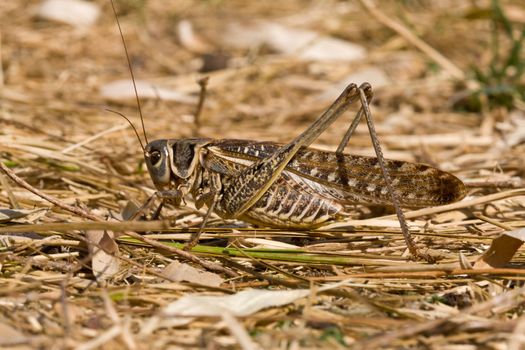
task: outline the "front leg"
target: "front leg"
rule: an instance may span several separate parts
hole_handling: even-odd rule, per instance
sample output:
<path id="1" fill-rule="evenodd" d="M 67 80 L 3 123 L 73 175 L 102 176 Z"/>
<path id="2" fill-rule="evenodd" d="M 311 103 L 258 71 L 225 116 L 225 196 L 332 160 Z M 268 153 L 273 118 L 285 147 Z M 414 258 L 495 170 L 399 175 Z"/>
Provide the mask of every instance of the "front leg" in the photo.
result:
<path id="1" fill-rule="evenodd" d="M 188 251 L 196 245 L 205 226 L 215 208 L 216 204 L 221 199 L 220 186 L 215 186 L 210 191 L 200 195 L 195 198 L 196 205 L 198 210 L 203 204 L 207 204 L 208 209 L 204 218 L 198 230 L 192 234 L 188 243 L 184 246 L 184 250 Z M 146 202 L 133 216 L 130 220 L 133 220 L 151 206 L 155 199 L 160 198 L 161 202 L 159 206 L 156 210 L 154 216 L 158 216 L 165 202 L 170 202 L 178 207 L 183 200 L 183 193 L 179 190 L 160 190 L 151 195 Z"/>
<path id="2" fill-rule="evenodd" d="M 221 195 L 219 192 L 209 192 L 204 195 L 211 199 L 211 203 L 208 205 L 208 209 L 204 218 L 201 224 L 196 232 L 191 235 L 190 239 L 183 249 L 186 251 L 190 250 L 198 243 L 200 235 L 201 235 L 212 213 L 215 209 L 217 203 L 220 201 Z M 202 199 L 207 201 L 209 199 Z"/>
<path id="3" fill-rule="evenodd" d="M 159 207 L 155 211 L 154 218 L 158 218 L 161 210 L 165 202 L 169 202 L 174 204 L 175 206 L 179 206 L 183 200 L 183 195 L 182 191 L 178 190 L 161 190 L 153 193 L 146 201 L 133 215 L 129 220 L 131 221 L 135 219 L 146 211 L 154 202 L 157 198 L 161 200 Z"/>
<path id="4" fill-rule="evenodd" d="M 190 239 L 183 249 L 187 251 L 191 250 L 198 242 L 200 237 L 211 215 L 215 210 L 217 203 L 219 203 L 222 197 L 222 180 L 220 174 L 212 174 L 209 179 L 209 183 L 207 180 L 199 189 L 197 193 L 193 193 L 196 207 L 198 210 L 205 204 L 207 205 L 208 209 L 198 230 L 191 235 Z"/>

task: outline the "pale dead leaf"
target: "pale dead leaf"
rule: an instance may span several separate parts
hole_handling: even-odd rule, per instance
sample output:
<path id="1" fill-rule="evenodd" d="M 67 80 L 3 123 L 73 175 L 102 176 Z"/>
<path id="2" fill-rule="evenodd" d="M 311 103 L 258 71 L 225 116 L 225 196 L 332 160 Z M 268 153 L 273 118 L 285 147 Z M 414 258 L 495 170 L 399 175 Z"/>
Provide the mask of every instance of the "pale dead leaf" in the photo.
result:
<path id="1" fill-rule="evenodd" d="M 86 237 L 88 241 L 88 246 L 89 250 L 92 255 L 92 270 L 97 280 L 106 280 L 110 278 L 119 271 L 120 261 L 116 256 L 119 252 L 118 246 L 111 235 L 104 231 L 98 231 L 92 230 L 86 232 Z"/>
<path id="2" fill-rule="evenodd" d="M 195 97 L 173 89 L 166 88 L 144 80 L 136 80 L 137 91 L 141 99 L 159 99 L 165 101 L 173 101 L 193 105 L 197 104 L 197 98 Z M 135 93 L 132 82 L 131 80 L 117 80 L 103 86 L 100 90 L 101 95 L 105 98 L 115 101 L 135 99 Z"/>
<path id="3" fill-rule="evenodd" d="M 256 46 L 266 45 L 277 52 L 288 55 L 292 55 L 303 60 L 324 61 L 352 61 L 366 58 L 366 51 L 364 47 L 344 40 L 322 35 L 317 32 L 308 30 L 289 27 L 278 23 L 265 21 L 261 21 L 248 25 L 236 23 L 230 25 L 222 39 L 228 45 L 243 48 L 252 48 Z"/>
<path id="4" fill-rule="evenodd" d="M 308 289 L 286 290 L 261 290 L 249 289 L 230 295 L 209 296 L 205 295 L 187 295 L 170 304 L 163 308 L 158 316 L 152 317 L 142 329 L 141 334 L 149 334 L 159 327 L 171 327 L 183 325 L 192 322 L 193 318 L 201 316 L 206 317 L 222 317 L 226 312 L 236 317 L 245 317 L 269 307 L 276 307 L 292 303 L 299 299 L 311 295 L 312 291 Z M 345 285 L 349 281 L 343 281 L 335 283 L 330 283 L 317 288 L 317 292 L 321 292 L 333 289 Z"/>
<path id="5" fill-rule="evenodd" d="M 221 317 L 225 312 L 237 317 L 248 316 L 265 308 L 286 305 L 309 295 L 311 291 L 306 289 L 281 291 L 257 290 L 253 289 L 239 292 L 232 295 L 209 296 L 203 295 L 187 295 L 168 305 L 162 310 L 159 316 L 153 316 L 140 332 L 143 334 L 148 334 L 160 327 L 171 327 L 183 325 L 192 322 L 193 318 L 198 316 L 213 317 Z"/>
<path id="6" fill-rule="evenodd" d="M 100 10 L 99 5 L 95 3 L 81 0 L 47 0 L 42 2 L 37 11 L 38 16 L 44 19 L 65 23 L 78 28 L 85 28 L 94 24 L 99 16 Z"/>
<path id="7" fill-rule="evenodd" d="M 299 57 L 305 60 L 322 61 L 345 61 L 349 62 L 364 59 L 366 58 L 366 50 L 361 46 L 341 39 L 323 36 L 322 36 L 306 47 L 298 52 Z"/>
<path id="8" fill-rule="evenodd" d="M 488 250 L 483 253 L 479 259 L 475 262 L 474 267 L 475 269 L 496 268 L 505 266 L 512 258 L 525 241 L 525 227 L 517 230 L 506 232 L 493 240 Z"/>
<path id="9" fill-rule="evenodd" d="M 198 35 L 194 32 L 193 25 L 190 20 L 183 20 L 178 23 L 177 27 L 177 31 L 179 42 L 187 49 L 192 52 L 201 54 L 208 53 L 214 49 Z"/>
<path id="10" fill-rule="evenodd" d="M 218 287 L 222 284 L 224 280 L 218 275 L 214 273 L 206 271 L 202 271 L 195 268 L 187 264 L 178 262 L 179 261 L 174 261 L 166 267 L 163 272 L 163 275 L 169 278 L 170 280 L 178 282 L 180 281 L 184 281 L 201 284 L 202 285 L 214 286 Z"/>
<path id="11" fill-rule="evenodd" d="M 224 311 L 228 311 L 233 315 L 239 317 L 247 316 L 266 308 L 271 307 L 282 306 L 309 295 L 311 291 L 307 289 L 275 291 L 267 290 L 258 290 L 252 289 L 239 292 L 232 295 L 215 296 L 195 295 L 188 295 L 183 297 L 164 308 L 163 315 L 168 316 L 221 316 Z"/>

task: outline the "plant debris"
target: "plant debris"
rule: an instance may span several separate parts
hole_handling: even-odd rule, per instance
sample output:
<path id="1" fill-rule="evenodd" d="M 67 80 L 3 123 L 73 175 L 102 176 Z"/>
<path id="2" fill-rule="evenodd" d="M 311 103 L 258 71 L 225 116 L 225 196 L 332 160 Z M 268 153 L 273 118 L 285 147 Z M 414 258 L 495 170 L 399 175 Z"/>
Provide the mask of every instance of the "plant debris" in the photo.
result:
<path id="1" fill-rule="evenodd" d="M 135 220 L 127 220 L 156 192 L 146 170 L 140 145 L 129 125 L 109 109 L 123 114 L 141 129 L 121 39 L 109 1 L 67 1 L 68 6 L 88 6 L 65 17 L 58 0 L 0 1 L 1 34 L 0 39 L 0 186 L 0 348 L 202 348 L 231 349 L 284 348 L 329 349 L 351 347 L 357 349 L 456 348 L 523 349 L 525 255 L 522 243 L 525 224 L 525 155 L 522 45 L 525 40 L 525 6 L 516 0 L 462 2 L 449 7 L 449 2 L 361 0 L 356 2 L 326 1 L 120 1 L 115 3 L 138 84 L 148 139 L 202 137 L 288 142 L 309 126 L 348 82 L 376 81 L 371 109 L 386 158 L 429 164 L 456 175 L 468 186 L 466 199 L 441 207 L 403 210 L 418 248 L 438 258 L 433 264 L 410 260 L 397 219 L 390 208 L 356 206 L 353 217 L 311 231 L 267 229 L 212 215 L 198 245 L 189 253 L 182 248 L 202 222 L 204 213 L 188 198 L 182 207 L 164 206 L 160 219 L 153 220 L 153 205 Z M 319 137 L 314 147 L 334 151 L 347 128 L 349 113 Z M 361 155 L 374 155 L 365 123 L 361 123 L 345 152 Z"/>

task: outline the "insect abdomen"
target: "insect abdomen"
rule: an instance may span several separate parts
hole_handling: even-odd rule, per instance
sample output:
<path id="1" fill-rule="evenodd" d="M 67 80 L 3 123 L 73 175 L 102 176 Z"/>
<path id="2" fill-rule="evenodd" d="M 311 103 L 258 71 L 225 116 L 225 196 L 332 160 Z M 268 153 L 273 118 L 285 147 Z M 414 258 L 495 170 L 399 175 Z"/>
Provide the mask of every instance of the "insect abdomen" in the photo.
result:
<path id="1" fill-rule="evenodd" d="M 341 155 L 312 148 L 302 148 L 287 166 L 286 170 L 297 175 L 294 180 L 305 184 L 304 188 L 315 187 L 315 191 L 322 196 L 348 204 L 381 205 L 391 205 L 392 201 L 382 174 L 377 158 L 345 154 Z M 461 200 L 466 194 L 466 189 L 461 180 L 449 173 L 424 164 L 385 159 L 385 165 L 391 177 L 393 189 L 397 194 L 403 207 L 412 208 L 426 207 L 447 204 Z M 270 142 L 253 142 L 245 140 L 218 140 L 213 145 L 233 158 L 256 159 L 270 156 L 282 145 Z"/>
<path id="2" fill-rule="evenodd" d="M 316 194 L 303 191 L 292 186 L 284 180 L 278 180 L 242 217 L 243 220 L 272 227 L 305 228 L 313 228 L 324 224 L 329 221 L 337 220 L 339 213 L 343 211 L 343 206 L 339 203 L 333 200 L 327 199 Z"/>

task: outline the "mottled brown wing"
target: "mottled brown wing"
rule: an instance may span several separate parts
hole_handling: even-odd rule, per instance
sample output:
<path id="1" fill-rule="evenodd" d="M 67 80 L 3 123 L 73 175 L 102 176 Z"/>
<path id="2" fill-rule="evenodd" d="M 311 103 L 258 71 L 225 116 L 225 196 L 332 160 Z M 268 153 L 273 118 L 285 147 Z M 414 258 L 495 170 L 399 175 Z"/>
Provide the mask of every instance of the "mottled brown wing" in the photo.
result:
<path id="1" fill-rule="evenodd" d="M 336 200 L 345 204 L 383 205 L 391 205 L 391 199 L 384 181 L 377 158 L 353 155 L 341 155 L 312 148 L 305 148 L 300 150 L 287 166 L 283 175 L 287 181 L 293 181 L 306 191 L 312 191 L 327 198 Z M 392 180 L 392 184 L 400 199 L 402 206 L 413 208 L 434 206 L 454 202 L 463 198 L 466 193 L 465 185 L 453 175 L 427 165 L 387 159 L 385 163 Z M 240 169 L 251 164 L 255 160 L 269 156 L 275 152 L 282 144 L 270 142 L 257 142 L 246 140 L 225 139 L 211 142 L 207 148 L 212 156 L 211 163 L 218 169 L 214 170 L 231 176 Z"/>

